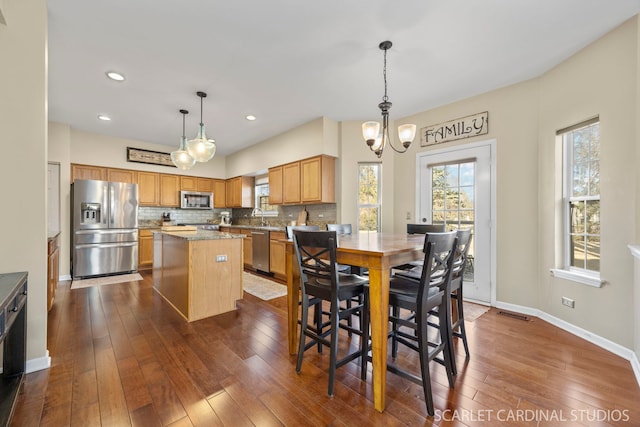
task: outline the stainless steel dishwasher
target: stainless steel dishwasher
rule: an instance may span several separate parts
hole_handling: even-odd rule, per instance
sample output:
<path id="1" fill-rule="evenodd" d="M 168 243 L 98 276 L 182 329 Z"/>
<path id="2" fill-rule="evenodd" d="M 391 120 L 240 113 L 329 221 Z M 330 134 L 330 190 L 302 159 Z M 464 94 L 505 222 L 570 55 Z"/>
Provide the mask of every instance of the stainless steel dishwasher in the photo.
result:
<path id="1" fill-rule="evenodd" d="M 270 255 L 269 251 L 270 245 L 270 236 L 268 230 L 251 231 L 252 239 L 252 251 L 253 259 L 252 264 L 254 269 L 269 273 L 270 271 Z"/>

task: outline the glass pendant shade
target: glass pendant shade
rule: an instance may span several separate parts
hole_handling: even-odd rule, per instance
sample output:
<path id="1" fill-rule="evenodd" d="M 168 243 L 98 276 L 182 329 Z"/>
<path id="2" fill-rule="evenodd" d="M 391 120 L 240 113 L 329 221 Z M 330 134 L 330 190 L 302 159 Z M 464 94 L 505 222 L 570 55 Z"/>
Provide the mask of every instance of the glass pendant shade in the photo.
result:
<path id="1" fill-rule="evenodd" d="M 171 152 L 171 158 L 173 162 L 179 169 L 183 170 L 187 170 L 192 168 L 195 164 L 195 159 L 190 155 L 186 149 L 186 139 L 183 135 L 181 138 L 180 148 L 178 150 Z"/>
<path id="2" fill-rule="evenodd" d="M 198 162 L 206 162 L 214 156 L 216 151 L 216 146 L 214 140 L 207 139 L 205 131 L 205 127 L 203 123 L 200 123 L 197 137 L 187 142 L 187 152 Z"/>
<path id="3" fill-rule="evenodd" d="M 189 154 L 186 147 L 185 126 L 185 117 L 188 112 L 187 110 L 179 110 L 183 117 L 183 129 L 179 149 L 175 151 L 171 152 L 170 156 L 172 161 L 176 167 L 182 170 L 186 170 L 190 169 L 194 166 L 195 162 L 194 158 Z"/>
<path id="4" fill-rule="evenodd" d="M 406 124 L 398 127 L 398 133 L 400 142 L 404 144 L 408 143 L 409 145 L 414 140 L 416 132 L 416 124 Z"/>
<path id="5" fill-rule="evenodd" d="M 380 123 L 375 121 L 369 121 L 362 124 L 363 137 L 370 146 L 373 142 L 378 137 L 380 130 Z M 372 141 L 370 145 L 369 141 Z"/>

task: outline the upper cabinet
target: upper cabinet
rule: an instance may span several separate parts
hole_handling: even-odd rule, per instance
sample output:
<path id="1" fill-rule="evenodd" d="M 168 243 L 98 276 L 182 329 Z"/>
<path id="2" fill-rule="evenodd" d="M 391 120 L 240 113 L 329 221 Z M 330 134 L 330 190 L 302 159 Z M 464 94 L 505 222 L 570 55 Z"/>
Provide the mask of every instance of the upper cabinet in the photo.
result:
<path id="1" fill-rule="evenodd" d="M 282 192 L 283 194 L 283 204 L 299 204 L 301 200 L 300 195 L 300 162 L 293 162 L 283 166 Z"/>
<path id="2" fill-rule="evenodd" d="M 197 191 L 197 182 L 198 178 L 197 177 L 187 176 L 181 176 L 180 179 L 180 189 L 183 191 Z"/>
<path id="3" fill-rule="evenodd" d="M 121 169 L 117 169 L 107 168 L 107 181 L 128 183 L 133 184 L 137 183 L 137 171 L 131 170 Z"/>
<path id="4" fill-rule="evenodd" d="M 227 208 L 226 201 L 226 184 L 225 180 L 219 179 L 213 179 L 214 206 L 214 208 Z"/>
<path id="5" fill-rule="evenodd" d="M 107 169 L 103 167 L 86 165 L 76 164 L 71 164 L 71 180 L 73 183 L 76 179 L 89 180 L 107 180 Z"/>
<path id="6" fill-rule="evenodd" d="M 324 155 L 300 161 L 301 178 L 300 182 L 301 190 L 301 203 L 335 203 L 335 158 Z"/>
<path id="7" fill-rule="evenodd" d="M 269 204 L 274 205 L 283 204 L 283 169 L 282 165 L 277 167 L 271 168 L 268 171 L 269 193 Z"/>
<path id="8" fill-rule="evenodd" d="M 254 177 L 243 176 L 237 177 L 226 180 L 226 207 L 231 208 L 252 208 L 254 204 Z M 214 207 L 215 205 L 215 199 L 214 201 Z"/>
<path id="9" fill-rule="evenodd" d="M 180 176 L 176 175 L 160 174 L 160 206 L 165 207 L 179 207 L 180 205 L 179 193 L 180 189 Z"/>
<path id="10" fill-rule="evenodd" d="M 209 178 L 204 178 L 198 177 L 197 180 L 197 191 L 202 192 L 213 192 L 214 190 L 214 186 L 213 179 Z"/>
<path id="11" fill-rule="evenodd" d="M 269 199 L 269 204 L 291 204 L 314 203 L 335 203 L 335 158 L 329 156 L 321 155 L 269 169 L 269 188 L 270 192 Z"/>
<path id="12" fill-rule="evenodd" d="M 138 172 L 139 200 L 139 206 L 160 206 L 160 177 L 158 173 L 152 172 L 142 172 Z"/>

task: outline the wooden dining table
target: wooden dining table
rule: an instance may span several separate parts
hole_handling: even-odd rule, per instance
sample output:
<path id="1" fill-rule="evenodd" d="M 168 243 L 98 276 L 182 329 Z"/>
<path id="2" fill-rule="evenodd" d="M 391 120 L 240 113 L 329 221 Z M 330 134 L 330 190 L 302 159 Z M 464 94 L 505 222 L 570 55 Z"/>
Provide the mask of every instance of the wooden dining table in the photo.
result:
<path id="1" fill-rule="evenodd" d="M 384 411 L 386 382 L 389 285 L 390 271 L 392 267 L 413 261 L 423 259 L 424 234 L 415 235 L 369 232 L 361 232 L 348 236 L 338 236 L 337 263 L 362 267 L 369 269 L 371 336 L 373 377 L 374 407 L 380 412 Z M 297 353 L 298 331 L 299 273 L 293 242 L 288 239 L 286 247 L 286 254 L 288 322 L 288 341 L 290 354 Z"/>

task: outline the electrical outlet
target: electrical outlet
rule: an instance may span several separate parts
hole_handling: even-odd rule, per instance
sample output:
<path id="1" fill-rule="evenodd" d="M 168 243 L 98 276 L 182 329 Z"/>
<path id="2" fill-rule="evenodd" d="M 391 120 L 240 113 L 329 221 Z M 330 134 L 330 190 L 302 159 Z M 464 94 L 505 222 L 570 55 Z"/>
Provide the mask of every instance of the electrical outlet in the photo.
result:
<path id="1" fill-rule="evenodd" d="M 216 258 L 216 262 L 226 262 L 227 260 L 227 255 L 217 255 Z"/>
<path id="2" fill-rule="evenodd" d="M 322 214 L 318 214 L 318 218 L 322 218 L 325 216 Z"/>
<path id="3" fill-rule="evenodd" d="M 406 213 L 406 220 L 411 220 L 411 214 L 408 210 Z"/>
<path id="4" fill-rule="evenodd" d="M 566 297 L 562 297 L 562 304 L 570 308 L 574 308 L 575 306 L 575 301 L 572 299 Z"/>

